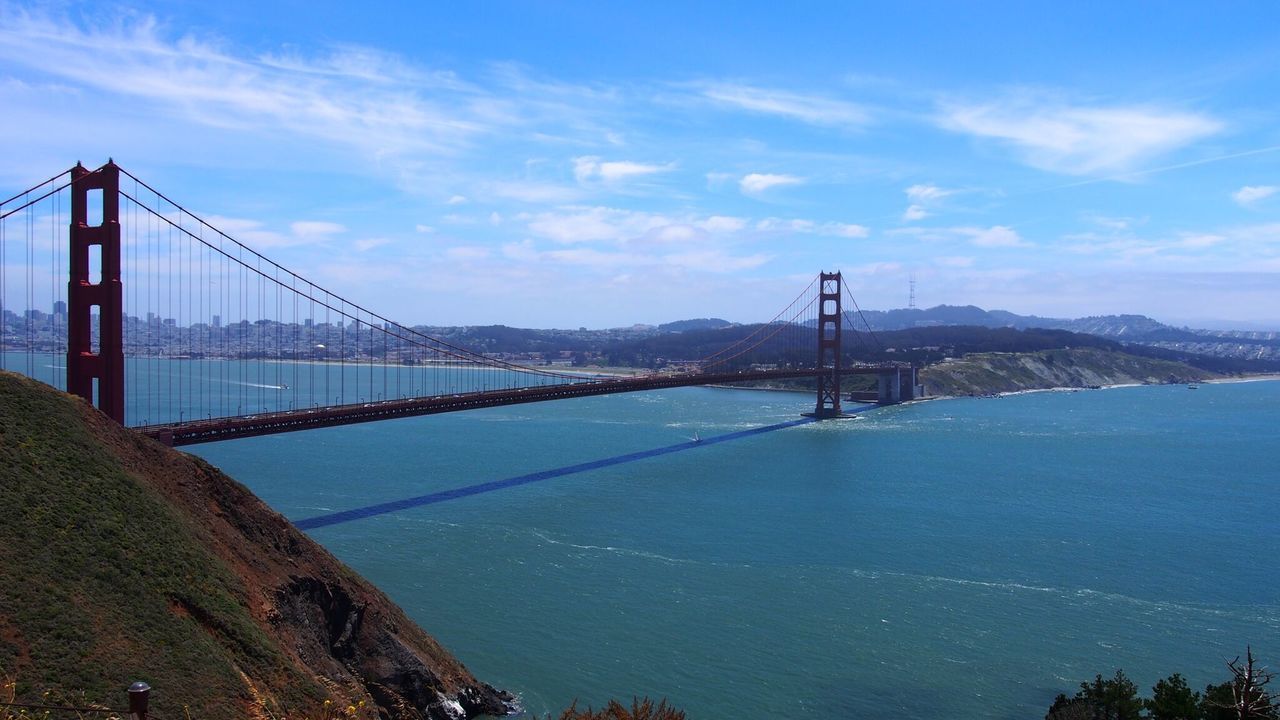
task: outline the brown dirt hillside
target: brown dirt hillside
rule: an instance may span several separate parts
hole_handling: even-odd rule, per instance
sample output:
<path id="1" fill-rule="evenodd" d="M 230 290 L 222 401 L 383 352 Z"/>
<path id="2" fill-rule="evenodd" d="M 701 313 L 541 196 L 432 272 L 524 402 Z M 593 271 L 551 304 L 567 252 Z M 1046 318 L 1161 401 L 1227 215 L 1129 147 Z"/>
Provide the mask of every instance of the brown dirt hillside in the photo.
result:
<path id="1" fill-rule="evenodd" d="M 19 701 L 40 702 L 43 697 L 120 707 L 128 683 L 142 679 L 153 686 L 152 707 L 160 716 L 204 719 L 321 717 L 329 707 L 365 704 L 363 714 L 394 718 L 457 718 L 508 713 L 510 697 L 481 682 L 388 599 L 239 484 L 200 459 L 169 449 L 120 427 L 78 399 L 12 373 L 0 372 L 0 674 L 16 680 Z"/>

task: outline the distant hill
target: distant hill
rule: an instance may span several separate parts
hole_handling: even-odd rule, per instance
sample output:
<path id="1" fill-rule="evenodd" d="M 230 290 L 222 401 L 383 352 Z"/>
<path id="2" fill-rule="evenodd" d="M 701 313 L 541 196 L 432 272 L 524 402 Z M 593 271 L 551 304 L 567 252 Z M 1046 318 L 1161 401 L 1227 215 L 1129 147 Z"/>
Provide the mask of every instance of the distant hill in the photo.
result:
<path id="1" fill-rule="evenodd" d="M 1112 337 L 1139 335 L 1169 327 L 1149 318 L 1139 315 L 1122 315 L 1067 319 L 1020 315 L 1002 310 L 987 310 L 974 306 L 958 306 L 941 305 L 926 309 L 898 309 L 886 311 L 863 311 L 862 315 L 874 331 L 936 326 L 964 326 L 1056 329 Z M 852 325 L 858 330 L 859 319 L 856 315 L 850 315 Z"/>
<path id="2" fill-rule="evenodd" d="M 1112 339 L 1122 342 L 1217 357 L 1247 360 L 1280 361 L 1280 332 L 1250 331 L 1230 331 L 1176 328 L 1142 315 L 1126 314 L 1067 319 L 1020 315 L 1002 310 L 986 310 L 973 306 L 955 306 L 942 305 L 926 309 L 899 309 L 887 311 L 863 311 L 861 317 L 852 313 L 846 326 L 857 331 L 865 331 L 867 325 L 875 332 L 931 327 L 964 326 L 999 328 L 1062 330 Z"/>
<path id="3" fill-rule="evenodd" d="M 217 719 L 349 716 L 333 708 L 362 707 L 353 717 L 455 719 L 507 712 L 509 697 L 482 683 L 387 598 L 240 485 L 200 459 L 177 452 L 120 427 L 79 399 L 12 373 L 0 373 L 0 672 L 16 679 L 17 702 L 121 706 L 128 683 L 140 679 L 153 686 L 152 707 L 158 717 Z"/>
<path id="4" fill-rule="evenodd" d="M 719 329 L 732 326 L 734 323 L 718 318 L 699 318 L 672 322 L 658 325 L 658 330 L 662 332 L 683 332 L 693 330 Z"/>

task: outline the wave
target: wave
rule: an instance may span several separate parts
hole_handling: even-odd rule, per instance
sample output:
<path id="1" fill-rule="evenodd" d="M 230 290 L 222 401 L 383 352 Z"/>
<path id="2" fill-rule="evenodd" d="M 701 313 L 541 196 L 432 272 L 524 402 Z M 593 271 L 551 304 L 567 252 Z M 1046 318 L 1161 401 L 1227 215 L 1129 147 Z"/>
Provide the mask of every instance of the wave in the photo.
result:
<path id="1" fill-rule="evenodd" d="M 1083 588 L 1066 588 L 1033 585 L 1014 581 L 992 581 L 884 571 L 878 573 L 849 569 L 855 576 L 873 578 L 879 575 L 929 582 L 1003 590 L 1055 594 L 1065 598 L 1095 599 L 1106 602 L 1121 603 L 1147 608 L 1153 612 L 1174 612 L 1205 615 L 1243 620 L 1271 625 L 1280 625 L 1280 606 L 1258 605 L 1236 606 L 1221 606 L 1164 600 L 1145 599 L 1114 592 Z"/>
<path id="2" fill-rule="evenodd" d="M 548 544 L 575 548 L 588 551 L 605 552 L 619 555 L 659 561 L 671 564 L 698 564 L 697 561 L 684 558 L 675 558 L 646 551 L 610 546 L 583 545 L 565 541 L 555 540 L 543 532 L 534 530 L 532 534 Z"/>

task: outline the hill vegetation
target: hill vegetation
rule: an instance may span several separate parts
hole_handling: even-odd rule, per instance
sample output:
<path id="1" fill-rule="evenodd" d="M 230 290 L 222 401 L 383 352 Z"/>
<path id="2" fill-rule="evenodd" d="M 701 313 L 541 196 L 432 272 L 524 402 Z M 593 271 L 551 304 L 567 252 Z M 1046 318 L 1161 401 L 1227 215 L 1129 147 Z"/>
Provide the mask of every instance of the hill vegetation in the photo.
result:
<path id="1" fill-rule="evenodd" d="M 506 711 L 509 697 L 478 681 L 390 601 L 241 486 L 198 458 L 172 451 L 120 427 L 78 399 L 12 373 L 0 372 L 0 627 L 0 672 L 16 681 L 10 692 L 20 702 L 39 702 L 44 692 L 118 708 L 130 682 L 141 679 L 152 686 L 152 707 L 160 716 L 214 719 L 319 716 L 329 707 L 363 707 L 384 717 L 452 719 Z"/>
<path id="2" fill-rule="evenodd" d="M 1074 697 L 1058 694 L 1046 715 L 1046 720 L 1280 720 L 1280 696 L 1275 695 L 1269 685 L 1274 679 L 1274 673 L 1256 665 L 1251 650 L 1247 650 L 1244 663 L 1238 658 L 1227 663 L 1231 678 L 1219 684 L 1209 684 L 1203 693 L 1193 691 L 1183 676 L 1177 672 L 1153 685 L 1151 697 L 1140 697 L 1137 686 L 1119 669 L 1112 678 L 1104 679 L 1100 673 L 1092 681 L 1082 682 Z"/>

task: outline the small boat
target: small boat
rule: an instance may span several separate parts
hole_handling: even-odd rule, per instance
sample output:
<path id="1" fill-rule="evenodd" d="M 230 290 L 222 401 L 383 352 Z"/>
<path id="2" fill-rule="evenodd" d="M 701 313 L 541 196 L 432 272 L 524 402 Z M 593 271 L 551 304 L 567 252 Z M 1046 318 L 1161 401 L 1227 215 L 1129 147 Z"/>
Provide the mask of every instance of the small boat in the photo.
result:
<path id="1" fill-rule="evenodd" d="M 696 430 L 693 435 L 690 439 L 692 443 L 698 443 L 703 442 L 698 432 Z"/>
<path id="2" fill-rule="evenodd" d="M 1195 390 L 1199 387 L 1195 384 L 1189 384 L 1188 383 L 1187 388 L 1191 390 Z"/>

